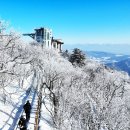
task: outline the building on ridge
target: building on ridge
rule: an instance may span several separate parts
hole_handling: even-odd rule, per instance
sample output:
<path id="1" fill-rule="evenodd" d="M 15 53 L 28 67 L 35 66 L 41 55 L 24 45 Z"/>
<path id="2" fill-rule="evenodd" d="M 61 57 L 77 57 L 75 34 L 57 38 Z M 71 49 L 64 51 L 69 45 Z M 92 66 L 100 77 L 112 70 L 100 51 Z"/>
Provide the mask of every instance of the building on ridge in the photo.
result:
<path id="1" fill-rule="evenodd" d="M 52 48 L 58 50 L 56 51 L 61 52 L 62 44 L 64 44 L 61 39 L 54 39 L 52 35 L 52 30 L 51 29 L 40 27 L 42 28 L 37 29 L 33 29 L 35 30 L 35 33 L 23 34 L 25 36 L 30 36 L 31 37 L 36 41 L 41 44 L 45 47 L 52 49 Z"/>

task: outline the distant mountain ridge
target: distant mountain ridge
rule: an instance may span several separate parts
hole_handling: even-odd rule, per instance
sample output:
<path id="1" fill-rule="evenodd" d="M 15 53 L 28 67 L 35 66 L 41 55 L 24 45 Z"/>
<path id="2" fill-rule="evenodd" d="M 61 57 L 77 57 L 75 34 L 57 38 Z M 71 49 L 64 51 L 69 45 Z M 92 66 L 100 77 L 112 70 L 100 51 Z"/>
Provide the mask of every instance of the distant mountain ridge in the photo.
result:
<path id="1" fill-rule="evenodd" d="M 117 68 L 115 69 L 120 70 L 127 72 L 130 76 L 130 58 L 117 62 L 113 63 L 108 63 L 107 65 L 113 68 Z"/>
<path id="2" fill-rule="evenodd" d="M 84 53 L 86 54 L 86 55 L 95 60 L 102 62 L 108 66 L 118 70 L 119 70 L 127 72 L 130 76 L 130 55 L 119 54 L 115 54 L 106 52 L 92 51 L 88 51 Z"/>

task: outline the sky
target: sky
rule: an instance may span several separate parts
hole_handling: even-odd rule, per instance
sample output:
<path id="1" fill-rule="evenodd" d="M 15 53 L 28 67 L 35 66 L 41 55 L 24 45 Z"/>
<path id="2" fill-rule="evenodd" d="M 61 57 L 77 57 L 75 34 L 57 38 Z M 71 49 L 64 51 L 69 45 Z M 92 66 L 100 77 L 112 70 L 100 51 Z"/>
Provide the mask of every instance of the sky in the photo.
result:
<path id="1" fill-rule="evenodd" d="M 88 44 L 92 43 L 109 44 L 130 44 L 130 0 L 0 0 L 0 18 L 6 20 L 16 29 L 24 33 L 33 32 L 33 29 L 41 27 L 47 27 L 53 29 L 53 36 L 56 38 L 62 38 L 66 45 L 75 44 Z"/>

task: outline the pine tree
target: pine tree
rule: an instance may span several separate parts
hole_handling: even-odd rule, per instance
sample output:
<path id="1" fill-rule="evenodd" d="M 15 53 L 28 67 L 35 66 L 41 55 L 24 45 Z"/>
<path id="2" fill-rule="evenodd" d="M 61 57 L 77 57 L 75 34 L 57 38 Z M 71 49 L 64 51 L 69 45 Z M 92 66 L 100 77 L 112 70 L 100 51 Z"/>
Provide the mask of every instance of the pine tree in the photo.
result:
<path id="1" fill-rule="evenodd" d="M 72 51 L 74 52 L 70 55 L 70 57 L 69 61 L 74 65 L 76 65 L 80 67 L 86 64 L 84 62 L 85 60 L 85 54 L 83 54 L 83 53 L 80 49 L 76 48 Z"/>

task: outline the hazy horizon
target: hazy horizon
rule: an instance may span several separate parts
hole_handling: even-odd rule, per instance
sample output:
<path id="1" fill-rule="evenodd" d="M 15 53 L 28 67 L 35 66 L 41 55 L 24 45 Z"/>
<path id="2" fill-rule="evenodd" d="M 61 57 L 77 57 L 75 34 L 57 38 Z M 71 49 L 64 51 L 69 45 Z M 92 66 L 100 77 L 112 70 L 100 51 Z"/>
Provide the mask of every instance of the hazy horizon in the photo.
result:
<path id="1" fill-rule="evenodd" d="M 107 52 L 117 54 L 121 54 L 130 55 L 130 44 L 99 44 L 93 43 L 95 44 L 65 44 L 63 47 L 64 50 L 69 49 L 67 50 L 71 50 L 75 48 L 78 48 L 84 51 L 94 51 Z"/>
<path id="2" fill-rule="evenodd" d="M 0 18 L 4 19 L 10 22 L 13 27 L 23 33 L 33 33 L 36 27 L 44 27 L 51 28 L 53 32 L 53 38 L 61 38 L 65 44 L 62 49 L 71 49 L 77 47 L 83 50 L 92 51 L 102 51 L 116 53 L 130 54 L 130 49 L 129 51 L 130 45 L 130 0 L 72 0 L 20 0 L 10 0 L 12 1 L 6 0 L 2 0 L 0 4 L 1 4 L 0 11 Z M 88 43 L 99 43 L 97 44 L 86 44 Z M 75 44 L 77 43 L 83 43 L 81 44 Z M 98 44 L 102 42 L 104 44 Z M 121 43 L 118 45 L 116 44 Z"/>

